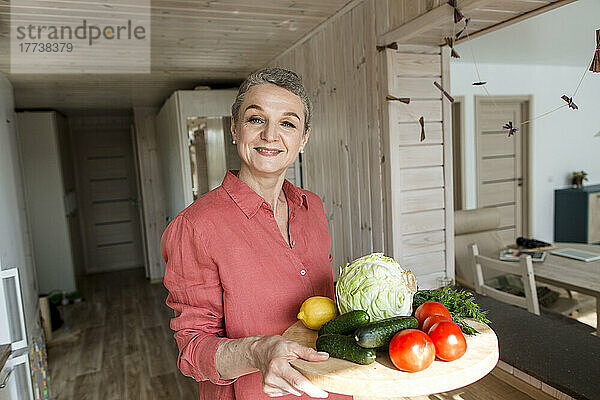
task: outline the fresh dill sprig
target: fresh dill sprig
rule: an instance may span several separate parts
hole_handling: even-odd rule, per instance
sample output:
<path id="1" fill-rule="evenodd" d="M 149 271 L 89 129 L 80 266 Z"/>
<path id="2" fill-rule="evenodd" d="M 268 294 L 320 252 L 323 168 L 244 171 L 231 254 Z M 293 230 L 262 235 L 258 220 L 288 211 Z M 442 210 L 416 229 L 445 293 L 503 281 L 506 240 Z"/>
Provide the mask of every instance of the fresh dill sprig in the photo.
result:
<path id="1" fill-rule="evenodd" d="M 466 324 L 463 319 L 466 318 L 471 318 L 484 323 L 490 323 L 486 316 L 487 312 L 480 309 L 479 305 L 475 302 L 472 294 L 463 290 L 457 290 L 450 287 L 446 287 L 442 289 L 428 290 L 417 291 L 413 298 L 413 311 L 422 304 L 429 301 L 433 301 L 441 303 L 449 310 L 454 321 L 460 326 L 462 331 L 470 336 L 478 332 Z"/>
<path id="2" fill-rule="evenodd" d="M 463 333 L 467 335 L 475 335 L 480 332 L 470 326 L 460 317 L 458 317 L 453 315 L 452 318 L 453 322 L 455 322 L 460 328 Z"/>

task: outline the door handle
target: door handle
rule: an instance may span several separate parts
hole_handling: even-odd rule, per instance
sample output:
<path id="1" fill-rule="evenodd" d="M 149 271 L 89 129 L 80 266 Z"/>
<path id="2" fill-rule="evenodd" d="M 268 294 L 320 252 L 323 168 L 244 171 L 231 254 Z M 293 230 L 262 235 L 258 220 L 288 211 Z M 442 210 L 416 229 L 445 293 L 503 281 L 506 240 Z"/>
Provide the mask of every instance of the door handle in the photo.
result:
<path id="1" fill-rule="evenodd" d="M 523 184 L 523 178 L 517 178 L 517 183 L 520 188 Z"/>

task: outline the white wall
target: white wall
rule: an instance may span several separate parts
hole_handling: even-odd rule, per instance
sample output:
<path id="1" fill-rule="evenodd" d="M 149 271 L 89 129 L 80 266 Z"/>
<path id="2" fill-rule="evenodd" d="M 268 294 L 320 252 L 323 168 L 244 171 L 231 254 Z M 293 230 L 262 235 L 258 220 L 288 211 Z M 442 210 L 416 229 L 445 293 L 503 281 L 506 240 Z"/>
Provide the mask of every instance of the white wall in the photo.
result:
<path id="1" fill-rule="evenodd" d="M 600 28 L 600 21 L 593 19 L 590 15 L 600 16 L 600 0 L 581 0 L 570 5 L 461 44 L 457 49 L 462 58 L 451 62 L 451 87 L 453 96 L 464 96 L 465 162 L 467 196 L 464 208 L 476 208 L 475 146 L 474 139 L 474 95 L 485 95 L 483 88 L 472 86 L 472 82 L 478 80 L 472 55 L 474 53 L 482 80 L 488 81 L 486 88 L 493 95 L 532 95 L 531 113 L 535 117 L 564 104 L 560 97 L 564 94 L 571 96 L 592 59 L 595 44 L 593 38 L 596 29 Z M 566 107 L 545 117 L 533 121 L 530 126 L 532 153 L 530 161 L 531 169 L 531 223 L 530 234 L 538 239 L 552 241 L 554 229 L 554 189 L 568 186 L 571 172 L 584 169 L 589 175 L 587 184 L 600 184 L 600 137 L 594 137 L 600 130 L 600 75 L 588 72 L 575 98 L 579 110 L 572 110 Z M 506 54 L 508 59 L 515 61 L 514 52 L 522 56 L 520 63 L 498 63 L 498 54 Z M 557 59 L 557 65 L 527 63 L 529 53 L 532 60 Z M 588 44 L 588 53 L 574 51 L 570 47 L 576 42 L 578 46 L 583 42 Z M 533 33 L 537 28 L 548 33 L 545 37 Z M 565 54 L 571 55 L 567 62 L 574 65 L 565 65 Z M 552 57 L 539 53 L 552 51 Z M 548 49 L 547 43 L 553 43 L 552 49 Z"/>
<path id="2" fill-rule="evenodd" d="M 563 65 L 580 66 L 583 59 L 591 59 L 591 51 L 595 46 L 595 30 L 600 28 L 600 0 L 578 0 L 571 3 L 523 21 L 484 35 L 471 41 L 478 59 L 489 63 L 510 64 Z M 470 60 L 471 56 L 468 42 L 461 42 L 456 47 L 463 60 Z M 502 0 L 497 1 L 502 4 Z"/>
<path id="3" fill-rule="evenodd" d="M 40 328 L 38 309 L 38 293 L 35 269 L 30 240 L 28 232 L 19 155 L 16 134 L 16 117 L 14 111 L 14 102 L 13 89 L 9 81 L 0 73 L 0 235 L 0 263 L 4 269 L 17 267 L 19 270 L 27 328 L 31 337 L 36 335 Z"/>

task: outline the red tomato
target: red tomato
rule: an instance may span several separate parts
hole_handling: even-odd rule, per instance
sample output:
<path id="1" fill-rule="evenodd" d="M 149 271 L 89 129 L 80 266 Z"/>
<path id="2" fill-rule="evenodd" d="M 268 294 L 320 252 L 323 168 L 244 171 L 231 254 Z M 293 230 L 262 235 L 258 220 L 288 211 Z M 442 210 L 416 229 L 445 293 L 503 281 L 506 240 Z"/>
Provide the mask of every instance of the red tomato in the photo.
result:
<path id="1" fill-rule="evenodd" d="M 452 321 L 447 316 L 441 315 L 431 315 L 425 319 L 422 325 L 422 331 L 426 333 L 428 333 L 428 332 L 433 325 L 443 320 L 448 321 Z"/>
<path id="2" fill-rule="evenodd" d="M 465 354 L 467 348 L 467 344 L 464 336 L 459 326 L 450 321 L 440 321 L 431 327 L 428 333 L 435 346 L 436 352 L 436 356 L 440 359 L 446 361 L 453 361 Z"/>
<path id="3" fill-rule="evenodd" d="M 423 321 L 428 317 L 432 315 L 441 315 L 445 316 L 449 319 L 451 319 L 450 313 L 446 307 L 442 304 L 437 302 L 425 302 L 415 310 L 415 317 L 419 323 L 419 329 L 422 329 Z"/>
<path id="4" fill-rule="evenodd" d="M 429 336 L 423 332 L 416 329 L 406 329 L 397 333 L 392 339 L 389 346 L 389 353 L 391 361 L 398 369 L 408 372 L 417 372 L 425 369 L 431 365 L 435 358 L 435 347 L 433 342 Z"/>

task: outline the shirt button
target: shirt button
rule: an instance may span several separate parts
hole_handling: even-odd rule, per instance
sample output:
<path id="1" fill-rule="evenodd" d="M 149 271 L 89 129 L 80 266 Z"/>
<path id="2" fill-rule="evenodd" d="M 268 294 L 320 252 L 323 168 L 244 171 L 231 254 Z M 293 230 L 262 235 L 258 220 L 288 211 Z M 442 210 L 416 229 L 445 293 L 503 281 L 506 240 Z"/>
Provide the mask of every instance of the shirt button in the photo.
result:
<path id="1" fill-rule="evenodd" d="M 306 273 L 306 270 L 304 269 L 303 268 L 300 272 L 300 273 L 303 277 Z"/>
<path id="2" fill-rule="evenodd" d="M 291 246 L 294 246 L 295 244 L 295 240 L 292 240 L 291 242 Z"/>

